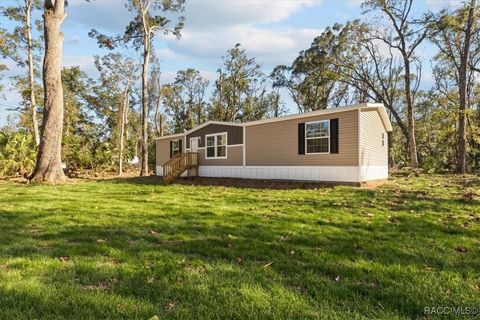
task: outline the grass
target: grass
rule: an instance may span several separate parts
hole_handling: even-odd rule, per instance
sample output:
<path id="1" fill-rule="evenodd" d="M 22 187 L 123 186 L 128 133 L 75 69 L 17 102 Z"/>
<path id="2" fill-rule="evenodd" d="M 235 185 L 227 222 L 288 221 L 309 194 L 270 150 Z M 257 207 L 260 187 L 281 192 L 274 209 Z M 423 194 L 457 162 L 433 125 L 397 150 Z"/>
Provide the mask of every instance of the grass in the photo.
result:
<path id="1" fill-rule="evenodd" d="M 453 306 L 480 307 L 480 203 L 475 193 L 479 186 L 479 177 L 432 176 L 415 178 L 395 177 L 378 189 L 362 189 L 344 186 L 306 190 L 287 190 L 232 188 L 213 186 L 161 185 L 154 179 L 86 181 L 60 186 L 24 185 L 0 181 L 0 319 L 149 319 L 156 316 L 160 319 L 388 319 L 431 318 L 424 314 L 424 306 Z M 441 319 L 459 318 L 448 314 Z"/>

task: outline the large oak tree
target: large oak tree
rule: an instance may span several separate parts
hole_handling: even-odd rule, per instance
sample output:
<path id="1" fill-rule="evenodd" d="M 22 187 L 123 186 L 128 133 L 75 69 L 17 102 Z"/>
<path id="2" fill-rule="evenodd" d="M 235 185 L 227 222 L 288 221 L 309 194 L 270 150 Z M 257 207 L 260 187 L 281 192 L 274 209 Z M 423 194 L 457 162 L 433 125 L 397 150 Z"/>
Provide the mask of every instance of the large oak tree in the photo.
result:
<path id="1" fill-rule="evenodd" d="M 62 0 L 45 0 L 44 5 L 44 25 L 45 51 L 43 67 L 44 101 L 43 120 L 40 143 L 37 158 L 36 166 L 30 180 L 51 183 L 63 182 L 66 179 L 62 168 L 61 151 L 62 133 L 64 112 L 63 91 L 61 76 L 62 62 L 62 53 L 64 36 L 61 30 L 61 26 L 66 16 L 65 7 L 65 2 Z"/>

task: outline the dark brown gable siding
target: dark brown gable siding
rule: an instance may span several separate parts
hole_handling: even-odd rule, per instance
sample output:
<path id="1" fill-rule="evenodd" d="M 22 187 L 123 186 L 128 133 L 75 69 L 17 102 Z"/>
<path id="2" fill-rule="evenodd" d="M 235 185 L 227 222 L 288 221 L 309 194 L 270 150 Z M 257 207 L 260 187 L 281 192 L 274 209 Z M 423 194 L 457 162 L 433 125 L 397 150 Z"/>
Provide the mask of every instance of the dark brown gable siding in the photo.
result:
<path id="1" fill-rule="evenodd" d="M 200 137 L 199 142 L 199 147 L 205 147 L 205 135 L 216 133 L 227 132 L 228 134 L 227 142 L 229 146 L 230 145 L 243 144 L 243 127 L 241 126 L 226 125 L 214 124 L 210 124 L 191 133 L 187 135 L 186 144 L 186 149 L 190 148 L 190 138 L 196 137 Z"/>

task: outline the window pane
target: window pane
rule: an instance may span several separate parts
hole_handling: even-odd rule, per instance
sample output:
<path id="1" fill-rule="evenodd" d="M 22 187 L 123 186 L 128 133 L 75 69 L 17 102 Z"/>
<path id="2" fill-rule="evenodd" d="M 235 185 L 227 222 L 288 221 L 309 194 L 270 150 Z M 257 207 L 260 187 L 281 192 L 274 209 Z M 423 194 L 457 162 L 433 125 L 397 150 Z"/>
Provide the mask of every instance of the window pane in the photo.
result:
<path id="1" fill-rule="evenodd" d="M 224 134 L 222 135 L 218 135 L 217 138 L 217 146 L 221 146 L 226 145 L 226 135 Z"/>
<path id="2" fill-rule="evenodd" d="M 207 157 L 215 157 L 215 147 L 207 147 Z"/>
<path id="3" fill-rule="evenodd" d="M 221 146 L 217 147 L 217 157 L 225 157 L 226 155 L 226 146 Z"/>
<path id="4" fill-rule="evenodd" d="M 306 124 L 306 136 L 307 138 L 318 137 L 328 136 L 329 134 L 329 124 L 328 120 L 323 122 L 319 122 L 311 123 Z"/>
<path id="5" fill-rule="evenodd" d="M 207 146 L 214 146 L 215 144 L 215 138 L 214 136 L 210 136 L 208 137 L 207 138 Z"/>
<path id="6" fill-rule="evenodd" d="M 172 143 L 172 151 L 173 155 L 174 155 L 180 152 L 179 149 L 179 140 L 173 140 Z"/>
<path id="7" fill-rule="evenodd" d="M 321 153 L 328 152 L 329 150 L 329 138 L 318 138 L 316 139 L 307 139 L 307 153 Z"/>
<path id="8" fill-rule="evenodd" d="M 318 123 L 308 123 L 310 124 L 306 124 L 306 136 L 307 138 L 314 137 L 316 136 L 319 128 Z"/>

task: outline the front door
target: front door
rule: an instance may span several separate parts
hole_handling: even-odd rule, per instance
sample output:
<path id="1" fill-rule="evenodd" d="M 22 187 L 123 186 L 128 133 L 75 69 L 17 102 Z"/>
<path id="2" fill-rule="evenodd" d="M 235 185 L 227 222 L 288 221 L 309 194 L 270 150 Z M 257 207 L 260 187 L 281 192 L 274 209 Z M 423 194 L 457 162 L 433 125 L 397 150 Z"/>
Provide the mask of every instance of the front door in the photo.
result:
<path id="1" fill-rule="evenodd" d="M 190 138 L 190 151 L 193 152 L 198 152 L 198 137 L 194 137 L 196 138 Z"/>

